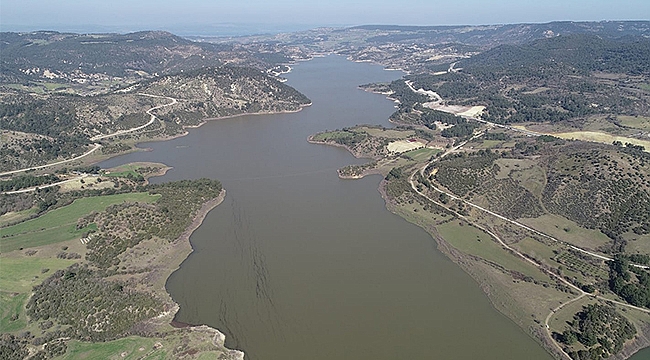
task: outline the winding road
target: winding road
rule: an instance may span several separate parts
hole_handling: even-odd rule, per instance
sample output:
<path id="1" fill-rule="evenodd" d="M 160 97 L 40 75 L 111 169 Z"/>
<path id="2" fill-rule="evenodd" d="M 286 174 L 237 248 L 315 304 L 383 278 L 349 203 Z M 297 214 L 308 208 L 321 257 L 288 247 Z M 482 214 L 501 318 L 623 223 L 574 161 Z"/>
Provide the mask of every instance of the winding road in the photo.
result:
<path id="1" fill-rule="evenodd" d="M 169 103 L 153 107 L 145 112 L 150 116 L 150 120 L 146 124 L 136 127 L 130 129 L 117 131 L 111 134 L 99 135 L 90 138 L 91 141 L 95 141 L 122 135 L 143 129 L 149 126 L 157 120 L 159 120 L 152 112 L 152 111 L 165 107 L 173 105 L 177 103 L 177 99 L 165 96 L 154 95 L 142 93 L 138 93 L 137 95 L 157 98 L 164 98 L 172 101 Z M 85 153 L 70 159 L 63 160 L 48 164 L 15 170 L 0 173 L 0 176 L 4 176 L 29 171 L 42 169 L 78 160 L 88 156 L 103 146 L 99 143 L 95 143 L 92 149 L 91 149 Z M 35 190 L 33 189 L 29 191 Z"/>
<path id="2" fill-rule="evenodd" d="M 87 152 L 83 154 L 73 158 L 60 161 L 44 165 L 26 168 L 0 173 L 0 176 L 4 176 L 28 171 L 41 169 L 58 165 L 78 160 L 87 156 L 91 154 L 103 146 L 100 144 L 94 144 L 93 148 Z"/>
<path id="3" fill-rule="evenodd" d="M 99 135 L 93 137 L 89 140 L 95 141 L 125 134 L 140 130 L 145 128 L 152 124 L 155 120 L 159 120 L 155 115 L 150 112 L 158 109 L 176 104 L 178 102 L 177 99 L 169 97 L 142 93 L 138 93 L 137 95 L 150 97 L 157 98 L 163 98 L 171 100 L 171 102 L 163 105 L 156 106 L 146 111 L 147 114 L 150 115 L 150 120 L 146 124 L 136 127 L 130 129 L 117 131 L 111 134 Z"/>
<path id="4" fill-rule="evenodd" d="M 439 157 L 432 160 L 414 171 L 409 178 L 409 183 L 412 189 L 418 194 L 429 201 L 448 210 L 459 218 L 463 219 L 474 226 L 480 229 L 492 237 L 505 249 L 538 268 L 544 273 L 556 279 L 577 292 L 578 296 L 559 305 L 550 312 L 545 319 L 544 324 L 548 337 L 553 343 L 560 353 L 567 359 L 572 359 L 563 349 L 557 341 L 553 338 L 549 323 L 550 320 L 555 313 L 566 306 L 579 300 L 586 296 L 590 296 L 594 298 L 603 300 L 650 314 L 650 310 L 607 298 L 594 294 L 587 293 L 561 276 L 547 269 L 541 264 L 526 256 L 514 248 L 510 246 L 497 235 L 486 228 L 471 221 L 465 216 L 449 208 L 444 204 L 430 197 L 426 194 L 417 189 L 415 178 L 418 173 L 425 179 L 424 171 L 431 164 L 441 159 L 445 156 L 459 149 L 470 141 L 483 136 L 486 132 L 480 132 L 469 139 L 450 149 L 445 152 Z M 564 242 L 518 222 L 486 209 L 461 198 L 453 194 L 436 187 L 432 184 L 431 189 L 448 196 L 453 199 L 461 201 L 466 204 L 498 218 L 571 248 L 575 250 L 602 260 L 609 261 L 613 259 L 588 251 Z M 640 268 L 648 269 L 650 267 L 641 265 L 630 264 Z"/>
<path id="5" fill-rule="evenodd" d="M 609 261 L 613 259 L 578 247 L 562 241 L 542 232 L 516 221 L 484 208 L 480 206 L 465 200 L 451 193 L 446 192 L 432 185 L 432 189 L 438 192 L 445 194 L 453 199 L 461 201 L 468 205 L 487 213 L 500 219 L 532 232 L 555 242 L 563 244 L 577 251 L 602 260 Z M 507 125 L 499 124 L 480 119 L 478 116 L 474 117 L 468 116 L 461 116 L 466 119 L 472 120 L 492 126 L 523 133 L 530 136 L 537 136 L 548 135 L 552 136 L 552 134 L 546 134 L 518 128 Z M 439 160 L 445 156 L 457 150 L 469 142 L 484 135 L 486 131 L 481 131 L 465 141 L 443 153 L 441 156 L 431 161 L 419 170 L 420 174 L 425 178 L 424 171 L 430 164 Z M 413 92 L 425 94 L 432 93 L 439 97 L 439 95 L 431 91 L 427 91 L 423 89 L 415 90 L 409 80 L 404 82 Z M 631 264 L 633 266 L 645 269 L 650 269 L 650 266 Z M 415 189 L 420 195 L 424 195 Z M 454 63 L 450 69 L 452 70 Z M 413 176 L 409 179 L 412 180 Z"/>

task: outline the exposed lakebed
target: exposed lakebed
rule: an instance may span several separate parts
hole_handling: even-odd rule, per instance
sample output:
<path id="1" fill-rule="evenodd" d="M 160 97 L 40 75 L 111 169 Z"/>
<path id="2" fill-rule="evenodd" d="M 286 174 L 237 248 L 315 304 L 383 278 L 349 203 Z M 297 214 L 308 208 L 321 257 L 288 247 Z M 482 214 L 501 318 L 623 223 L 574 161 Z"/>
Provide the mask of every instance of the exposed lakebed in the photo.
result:
<path id="1" fill-rule="evenodd" d="M 379 175 L 351 181 L 338 179 L 336 168 L 364 161 L 355 159 L 344 149 L 307 143 L 307 137 L 316 132 L 367 123 L 387 125 L 394 104 L 383 96 L 360 91 L 357 85 L 398 79 L 403 73 L 386 71 L 377 66 L 350 62 L 340 57 L 330 56 L 298 64 L 287 77 L 290 85 L 307 95 L 314 104 L 298 113 L 239 117 L 209 122 L 182 138 L 142 145 L 153 150 L 117 157 L 101 164 L 103 168 L 134 161 L 162 162 L 175 168 L 153 182 L 205 177 L 220 179 L 227 191 L 226 200 L 209 214 L 190 239 L 195 250 L 168 281 L 167 289 L 181 308 L 176 318 L 179 322 L 210 325 L 227 334 L 226 345 L 244 351 L 249 359 L 549 359 L 549 355 L 517 326 L 495 310 L 473 280 L 437 250 L 435 241 L 423 230 L 388 212 L 377 190 Z"/>

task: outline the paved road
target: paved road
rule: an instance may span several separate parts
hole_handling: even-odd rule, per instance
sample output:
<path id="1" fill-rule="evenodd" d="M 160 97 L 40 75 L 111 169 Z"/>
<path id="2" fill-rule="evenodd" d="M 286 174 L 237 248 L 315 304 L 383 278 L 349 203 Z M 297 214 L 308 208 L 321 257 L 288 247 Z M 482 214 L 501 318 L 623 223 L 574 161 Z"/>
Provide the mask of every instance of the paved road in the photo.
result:
<path id="1" fill-rule="evenodd" d="M 136 127 L 130 129 L 117 131 L 111 134 L 99 135 L 92 137 L 91 140 L 94 141 L 121 135 L 129 133 L 143 129 L 147 127 L 157 120 L 159 119 L 153 114 L 151 112 L 158 109 L 176 104 L 177 103 L 177 99 L 169 97 L 163 96 L 154 95 L 142 93 L 138 93 L 138 95 L 157 98 L 163 98 L 171 100 L 171 102 L 163 105 L 156 106 L 146 111 L 147 114 L 150 115 L 150 121 L 143 125 Z"/>
<path id="2" fill-rule="evenodd" d="M 73 158 L 52 163 L 44 165 L 26 168 L 0 173 L 0 176 L 10 175 L 13 174 L 32 170 L 36 170 L 54 166 L 74 161 L 85 157 L 91 154 L 97 150 L 102 147 L 101 144 L 94 144 L 93 148 L 87 152 L 83 154 Z"/>
<path id="3" fill-rule="evenodd" d="M 23 193 L 35 191 L 35 190 L 40 189 L 47 188 L 64 184 L 70 182 L 82 179 L 89 176 L 88 174 L 84 174 L 80 176 L 73 178 L 50 184 L 34 187 L 23 189 L 13 191 L 9 191 L 0 193 L 1 194 L 5 195 Z"/>
<path id="4" fill-rule="evenodd" d="M 164 107 L 173 105 L 177 103 L 177 99 L 169 97 L 142 93 L 138 93 L 138 95 L 157 98 L 165 98 L 171 100 L 171 102 L 163 105 L 155 106 L 145 112 L 151 116 L 150 121 L 143 125 L 125 130 L 121 130 L 114 133 L 103 135 L 98 135 L 91 138 L 90 141 L 95 141 L 121 135 L 140 130 L 152 124 L 155 120 L 159 119 L 155 115 L 150 112 Z M 26 168 L 10 171 L 0 173 L 0 176 L 5 176 L 28 171 L 41 169 L 63 164 L 81 159 L 93 153 L 103 146 L 101 144 L 95 143 L 93 148 L 87 152 L 83 154 L 70 159 L 63 160 L 48 164 Z"/>

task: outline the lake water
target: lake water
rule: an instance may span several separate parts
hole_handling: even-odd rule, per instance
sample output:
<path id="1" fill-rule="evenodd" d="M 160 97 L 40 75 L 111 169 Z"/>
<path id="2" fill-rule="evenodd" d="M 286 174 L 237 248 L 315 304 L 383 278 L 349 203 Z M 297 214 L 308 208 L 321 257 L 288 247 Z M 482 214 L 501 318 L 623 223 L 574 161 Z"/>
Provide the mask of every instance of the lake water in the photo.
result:
<path id="1" fill-rule="evenodd" d="M 340 180 L 335 169 L 357 162 L 345 149 L 307 143 L 306 138 L 312 133 L 361 124 L 389 124 L 387 120 L 395 105 L 383 96 L 358 90 L 360 84 L 395 80 L 403 74 L 372 65 L 353 63 L 334 55 L 298 64 L 287 77 L 288 83 L 311 98 L 314 104 L 298 113 L 241 117 L 210 122 L 182 138 L 143 145 L 153 150 L 117 157 L 101 164 L 103 168 L 134 161 L 163 162 L 175 168 L 154 182 L 205 177 L 220 179 L 228 193 L 224 202 L 210 213 L 190 239 L 195 250 L 167 282 L 168 291 L 181 307 L 176 320 L 192 324 L 206 324 L 225 332 L 227 346 L 245 351 L 247 359 L 536 359 L 552 358 L 531 338 L 495 309 L 472 279 L 437 250 L 435 241 L 424 231 L 387 211 L 378 191 L 379 175 L 359 180 Z"/>
<path id="2" fill-rule="evenodd" d="M 650 348 L 644 348 L 632 356 L 629 360 L 646 360 L 650 359 Z"/>

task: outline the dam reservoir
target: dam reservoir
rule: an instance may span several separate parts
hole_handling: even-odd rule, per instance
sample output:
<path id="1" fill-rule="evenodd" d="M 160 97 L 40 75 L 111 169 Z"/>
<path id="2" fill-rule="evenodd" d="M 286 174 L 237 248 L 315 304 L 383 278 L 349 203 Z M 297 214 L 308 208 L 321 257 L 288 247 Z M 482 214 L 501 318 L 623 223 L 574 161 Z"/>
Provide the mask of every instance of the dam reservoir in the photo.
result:
<path id="1" fill-rule="evenodd" d="M 213 210 L 190 238 L 194 251 L 168 280 L 166 288 L 181 308 L 175 320 L 193 325 L 207 324 L 226 334 L 226 346 L 244 351 L 248 360 L 305 359 L 551 359 L 541 346 L 493 307 L 476 282 L 438 250 L 435 240 L 420 228 L 389 212 L 377 190 L 381 176 L 372 176 L 359 180 L 339 180 L 336 170 L 349 164 L 366 162 L 353 157 L 346 149 L 307 143 L 309 134 L 362 124 L 391 126 L 388 120 L 396 105 L 384 96 L 361 91 L 358 85 L 396 80 L 404 74 L 365 63 L 354 63 L 337 56 L 327 56 L 300 63 L 287 75 L 287 83 L 309 97 L 314 104 L 297 113 L 247 116 L 211 121 L 181 138 L 139 145 L 152 151 L 132 153 L 100 163 L 103 168 L 136 161 L 161 162 L 173 167 L 165 176 L 150 180 L 159 182 L 206 177 L 219 179 L 228 193 L 223 203 Z"/>

